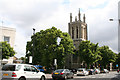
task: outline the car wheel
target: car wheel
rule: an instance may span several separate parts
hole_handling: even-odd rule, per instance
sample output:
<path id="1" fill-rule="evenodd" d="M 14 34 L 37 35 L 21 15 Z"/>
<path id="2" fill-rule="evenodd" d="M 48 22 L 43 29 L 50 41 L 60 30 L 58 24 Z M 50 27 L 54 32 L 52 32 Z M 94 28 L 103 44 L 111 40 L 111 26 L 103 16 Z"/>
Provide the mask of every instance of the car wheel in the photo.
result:
<path id="1" fill-rule="evenodd" d="M 56 80 L 56 78 L 52 78 L 52 80 Z"/>
<path id="2" fill-rule="evenodd" d="M 65 80 L 67 79 L 67 76 L 65 76 L 64 79 Z"/>
<path id="3" fill-rule="evenodd" d="M 73 76 L 70 78 L 73 79 Z"/>
<path id="4" fill-rule="evenodd" d="M 45 80 L 45 77 L 43 75 L 40 80 Z"/>
<path id="5" fill-rule="evenodd" d="M 23 77 L 22 77 L 20 78 L 18 79 L 20 80 L 27 80 Z"/>

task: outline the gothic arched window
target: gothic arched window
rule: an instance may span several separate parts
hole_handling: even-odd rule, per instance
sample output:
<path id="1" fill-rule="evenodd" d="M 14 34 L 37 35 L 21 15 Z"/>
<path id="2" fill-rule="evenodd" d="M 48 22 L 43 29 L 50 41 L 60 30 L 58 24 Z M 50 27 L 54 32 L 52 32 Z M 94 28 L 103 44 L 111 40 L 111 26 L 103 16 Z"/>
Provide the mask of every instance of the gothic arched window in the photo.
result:
<path id="1" fill-rule="evenodd" d="M 72 26 L 72 39 L 74 39 L 74 28 Z"/>
<path id="2" fill-rule="evenodd" d="M 76 27 L 76 38 L 78 38 L 78 27 Z"/>

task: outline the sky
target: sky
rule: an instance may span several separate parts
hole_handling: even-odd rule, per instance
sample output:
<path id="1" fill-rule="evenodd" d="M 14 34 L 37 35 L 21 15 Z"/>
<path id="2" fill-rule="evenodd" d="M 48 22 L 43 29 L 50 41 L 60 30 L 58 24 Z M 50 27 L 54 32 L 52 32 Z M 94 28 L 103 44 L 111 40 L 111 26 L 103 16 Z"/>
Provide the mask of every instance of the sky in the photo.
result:
<path id="1" fill-rule="evenodd" d="M 70 21 L 70 13 L 72 13 L 73 18 L 73 22 L 75 20 L 75 16 L 78 16 L 78 12 L 80 7 L 81 16 L 81 20 L 83 20 L 83 14 L 85 14 L 86 18 L 86 22 L 88 26 L 88 40 L 89 40 L 94 43 L 99 43 L 99 46 L 103 46 L 105 45 L 109 46 L 111 50 L 113 50 L 116 54 L 118 51 L 118 20 L 117 22 L 118 16 L 118 4 L 119 0 L 0 0 L 0 26 L 6 26 L 7 27 L 16 28 L 16 34 L 14 50 L 18 53 L 15 56 L 19 58 L 22 57 L 24 57 L 26 52 L 26 43 L 31 40 L 31 35 L 33 35 L 33 28 L 35 28 L 35 32 L 39 32 L 41 30 L 45 30 L 52 27 L 53 26 L 60 30 L 64 32 L 68 32 L 68 24 Z M 110 17 L 111 18 L 115 20 L 113 22 L 109 21 Z M 4 22 L 3 25 L 2 25 L 2 21 Z"/>

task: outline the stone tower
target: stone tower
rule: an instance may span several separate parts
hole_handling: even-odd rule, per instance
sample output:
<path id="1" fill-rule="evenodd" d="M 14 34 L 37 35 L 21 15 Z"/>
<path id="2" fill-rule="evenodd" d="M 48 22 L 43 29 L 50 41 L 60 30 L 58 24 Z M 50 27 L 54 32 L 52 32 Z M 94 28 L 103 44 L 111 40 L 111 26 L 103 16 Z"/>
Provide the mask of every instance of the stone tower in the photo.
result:
<path id="1" fill-rule="evenodd" d="M 83 20 L 82 22 L 81 17 L 80 8 L 79 10 L 78 15 L 78 19 L 77 21 L 77 16 L 75 17 L 75 21 L 72 21 L 72 13 L 70 13 L 70 22 L 68 24 L 68 32 L 70 35 L 73 41 L 74 47 L 75 45 L 75 50 L 78 50 L 80 42 L 84 40 L 87 40 L 87 36 L 88 38 L 87 33 L 87 27 L 85 13 L 83 16 Z M 80 65 L 82 65 L 80 61 L 80 57 L 77 57 L 79 56 L 72 54 L 74 55 L 70 54 L 72 55 L 68 56 L 68 60 L 70 61 L 67 61 L 67 67 L 70 68 L 78 68 L 82 66 Z"/>
<path id="2" fill-rule="evenodd" d="M 77 21 L 77 16 L 75 17 L 75 21 L 72 21 L 72 13 L 70 13 L 70 22 L 68 24 L 68 32 L 73 40 L 74 45 L 76 49 L 78 49 L 80 42 L 84 40 L 87 40 L 87 27 L 85 13 L 83 16 L 83 21 L 81 21 L 81 17 L 80 8 L 78 14 L 78 19 Z"/>

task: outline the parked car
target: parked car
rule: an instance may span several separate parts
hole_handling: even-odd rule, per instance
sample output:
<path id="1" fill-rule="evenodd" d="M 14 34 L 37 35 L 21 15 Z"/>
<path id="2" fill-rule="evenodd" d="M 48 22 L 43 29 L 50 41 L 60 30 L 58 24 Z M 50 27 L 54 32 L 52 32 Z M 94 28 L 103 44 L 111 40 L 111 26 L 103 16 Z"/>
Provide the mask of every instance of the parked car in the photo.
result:
<path id="1" fill-rule="evenodd" d="M 78 68 L 77 73 L 77 75 L 84 75 L 85 76 L 89 74 L 89 72 L 84 68 Z"/>
<path id="2" fill-rule="evenodd" d="M 77 69 L 68 69 L 75 74 L 77 73 Z"/>
<path id="3" fill-rule="evenodd" d="M 95 73 L 98 74 L 100 74 L 100 70 L 99 69 L 95 69 Z"/>
<path id="4" fill-rule="evenodd" d="M 120 71 L 118 68 L 117 72 L 119 73 Z"/>
<path id="5" fill-rule="evenodd" d="M 95 70 L 93 69 L 87 69 L 87 70 L 89 73 L 89 75 L 95 75 Z"/>
<path id="6" fill-rule="evenodd" d="M 41 73 L 38 69 L 37 71 L 37 67 L 36 69 L 33 65 L 25 64 L 7 64 L 3 66 L 2 69 L 2 80 L 27 80 L 31 79 L 32 80 L 36 79 L 37 80 L 37 79 L 40 80 L 45 80 L 46 79 L 46 75 L 42 72 Z"/>
<path id="7" fill-rule="evenodd" d="M 60 79 L 61 80 L 62 79 L 66 80 L 68 78 L 73 78 L 74 74 L 68 69 L 59 69 L 55 70 L 52 74 L 52 76 L 53 80 Z"/>
<path id="8" fill-rule="evenodd" d="M 34 65 L 40 72 L 44 72 L 45 70 L 44 71 L 43 66 L 39 65 Z"/>
<path id="9" fill-rule="evenodd" d="M 103 69 L 99 72 L 102 73 L 108 73 L 110 72 L 106 69 Z"/>

